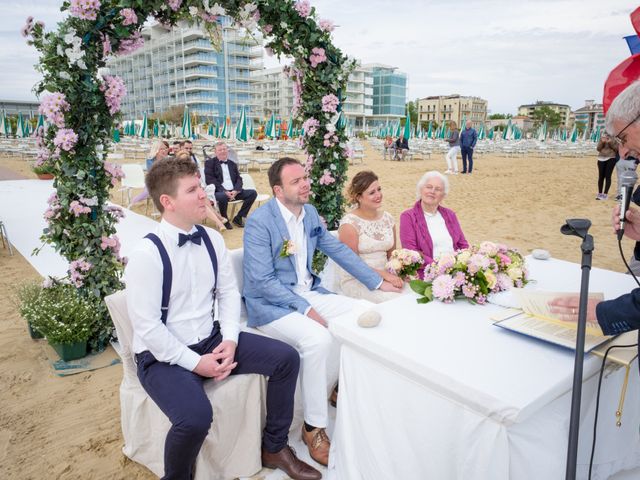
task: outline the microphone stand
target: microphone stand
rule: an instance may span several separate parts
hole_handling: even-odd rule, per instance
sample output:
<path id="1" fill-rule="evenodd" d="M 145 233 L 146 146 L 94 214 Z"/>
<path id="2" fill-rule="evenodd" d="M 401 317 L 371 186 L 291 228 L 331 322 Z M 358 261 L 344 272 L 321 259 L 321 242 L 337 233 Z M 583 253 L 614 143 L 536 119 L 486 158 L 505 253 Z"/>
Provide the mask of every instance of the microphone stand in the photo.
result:
<path id="1" fill-rule="evenodd" d="M 586 321 L 590 272 L 592 263 L 592 253 L 594 249 L 593 237 L 586 232 L 591 225 L 591 221 L 584 219 L 569 220 L 561 229 L 562 234 L 579 236 L 583 240 L 581 245 L 582 257 L 581 268 L 582 272 L 579 302 L 577 333 L 574 368 L 569 437 L 567 454 L 566 475 L 565 480 L 576 480 L 576 469 L 578 445 L 581 400 L 583 373 L 584 350 L 586 327 Z"/>

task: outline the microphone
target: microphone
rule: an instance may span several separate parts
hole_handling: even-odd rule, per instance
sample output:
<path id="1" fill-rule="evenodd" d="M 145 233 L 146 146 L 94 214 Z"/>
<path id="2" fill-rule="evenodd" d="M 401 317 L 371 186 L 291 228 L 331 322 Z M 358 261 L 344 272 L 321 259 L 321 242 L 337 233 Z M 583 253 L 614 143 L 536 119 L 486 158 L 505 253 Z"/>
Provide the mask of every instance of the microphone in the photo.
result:
<path id="1" fill-rule="evenodd" d="M 622 173 L 620 179 L 621 195 L 619 221 L 618 239 L 622 238 L 624 234 L 625 222 L 626 221 L 625 216 L 629 208 L 634 187 L 638 179 L 636 172 L 632 170 L 627 170 Z"/>

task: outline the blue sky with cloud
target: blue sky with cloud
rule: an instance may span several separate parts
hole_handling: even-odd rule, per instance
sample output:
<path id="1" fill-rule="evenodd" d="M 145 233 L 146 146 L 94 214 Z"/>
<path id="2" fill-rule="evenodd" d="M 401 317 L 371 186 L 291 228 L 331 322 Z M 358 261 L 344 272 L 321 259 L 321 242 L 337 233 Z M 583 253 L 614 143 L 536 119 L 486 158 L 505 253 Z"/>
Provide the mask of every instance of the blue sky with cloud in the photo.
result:
<path id="1" fill-rule="evenodd" d="M 518 105 L 539 100 L 550 100 L 579 108 L 587 98 L 601 101 L 603 83 L 609 70 L 630 55 L 622 36 L 634 34 L 628 15 L 637 6 L 626 0 L 522 0 L 401 0 L 394 2 L 375 0 L 311 0 L 321 18 L 330 18 L 338 27 L 334 32 L 334 42 L 347 54 L 366 62 L 382 63 L 396 66 L 409 75 L 409 99 L 431 95 L 459 93 L 487 98 L 491 112 L 515 113 Z M 33 99 L 31 89 L 40 76 L 33 67 L 37 62 L 36 51 L 25 43 L 19 32 L 28 14 L 44 21 L 49 29 L 63 18 L 59 10 L 62 0 L 29 0 L 18 3 L 11 0 L 0 0 L 0 64 L 2 71 L 0 99 Z M 267 59 L 266 64 L 273 64 L 274 59 Z"/>

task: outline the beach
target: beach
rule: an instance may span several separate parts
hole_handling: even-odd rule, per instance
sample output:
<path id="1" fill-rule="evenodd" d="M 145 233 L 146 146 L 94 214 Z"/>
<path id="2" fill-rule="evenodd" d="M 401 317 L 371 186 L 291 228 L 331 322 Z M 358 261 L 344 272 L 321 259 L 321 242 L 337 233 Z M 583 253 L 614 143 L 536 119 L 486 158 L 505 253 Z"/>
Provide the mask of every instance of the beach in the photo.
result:
<path id="1" fill-rule="evenodd" d="M 11 290 L 18 282 L 40 278 L 28 261 L 16 253 L 11 258 L 7 249 L 0 249 L 0 262 L 3 272 L 0 283 L 3 294 L 0 300 L 0 386 L 0 478 L 38 479 L 43 478 L 75 479 L 80 478 L 135 479 L 155 478 L 149 471 L 125 458 L 121 451 L 123 441 L 120 429 L 119 389 L 122 373 L 120 365 L 62 378 L 55 375 L 48 364 L 40 343 L 32 341 L 12 299 Z M 451 190 L 442 205 L 455 210 L 468 242 L 475 243 L 486 240 L 505 243 L 527 254 L 538 247 L 548 250 L 552 257 L 577 263 L 581 260 L 580 239 L 562 235 L 559 230 L 567 218 L 589 218 L 593 224 L 590 231 L 594 238 L 593 266 L 620 272 L 624 271 L 611 225 L 612 201 L 596 201 L 597 157 L 501 157 L 494 155 L 479 155 L 475 158 L 473 175 L 450 175 Z M 384 195 L 383 206 L 397 221 L 401 212 L 412 206 L 416 199 L 416 181 L 428 170 L 445 171 L 446 163 L 443 154 L 434 153 L 430 159 L 401 162 L 384 161 L 381 154 L 365 142 L 365 162 L 349 167 L 349 177 L 362 170 L 372 170 L 378 174 Z M 25 160 L 0 157 L 0 170 L 29 178 L 35 178 Z M 227 248 L 242 247 L 242 228 L 223 233 Z M 270 193 L 266 173 L 250 170 L 260 193 Z M 622 243 L 626 258 L 631 257 L 634 243 L 626 238 Z M 120 202 L 121 196 L 115 188 L 112 193 L 113 201 Z M 609 197 L 615 197 L 615 174 Z M 580 285 L 568 285 L 566 289 L 578 291 Z M 139 204 L 134 210 L 144 213 L 144 204 Z"/>

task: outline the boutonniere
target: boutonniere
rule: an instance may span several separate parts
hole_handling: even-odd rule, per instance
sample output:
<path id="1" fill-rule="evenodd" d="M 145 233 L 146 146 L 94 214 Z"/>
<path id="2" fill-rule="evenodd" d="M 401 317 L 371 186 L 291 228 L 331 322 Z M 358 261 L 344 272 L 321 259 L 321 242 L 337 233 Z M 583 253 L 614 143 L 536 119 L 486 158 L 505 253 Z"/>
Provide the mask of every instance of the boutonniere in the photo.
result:
<path id="1" fill-rule="evenodd" d="M 284 258 L 288 257 L 296 253 L 296 247 L 293 241 L 286 239 L 284 239 L 282 248 L 279 254 L 279 257 Z"/>
<path id="2" fill-rule="evenodd" d="M 310 237 L 315 237 L 321 234 L 322 232 L 322 227 L 320 226 L 316 226 L 318 227 L 313 228 L 310 233 Z"/>

